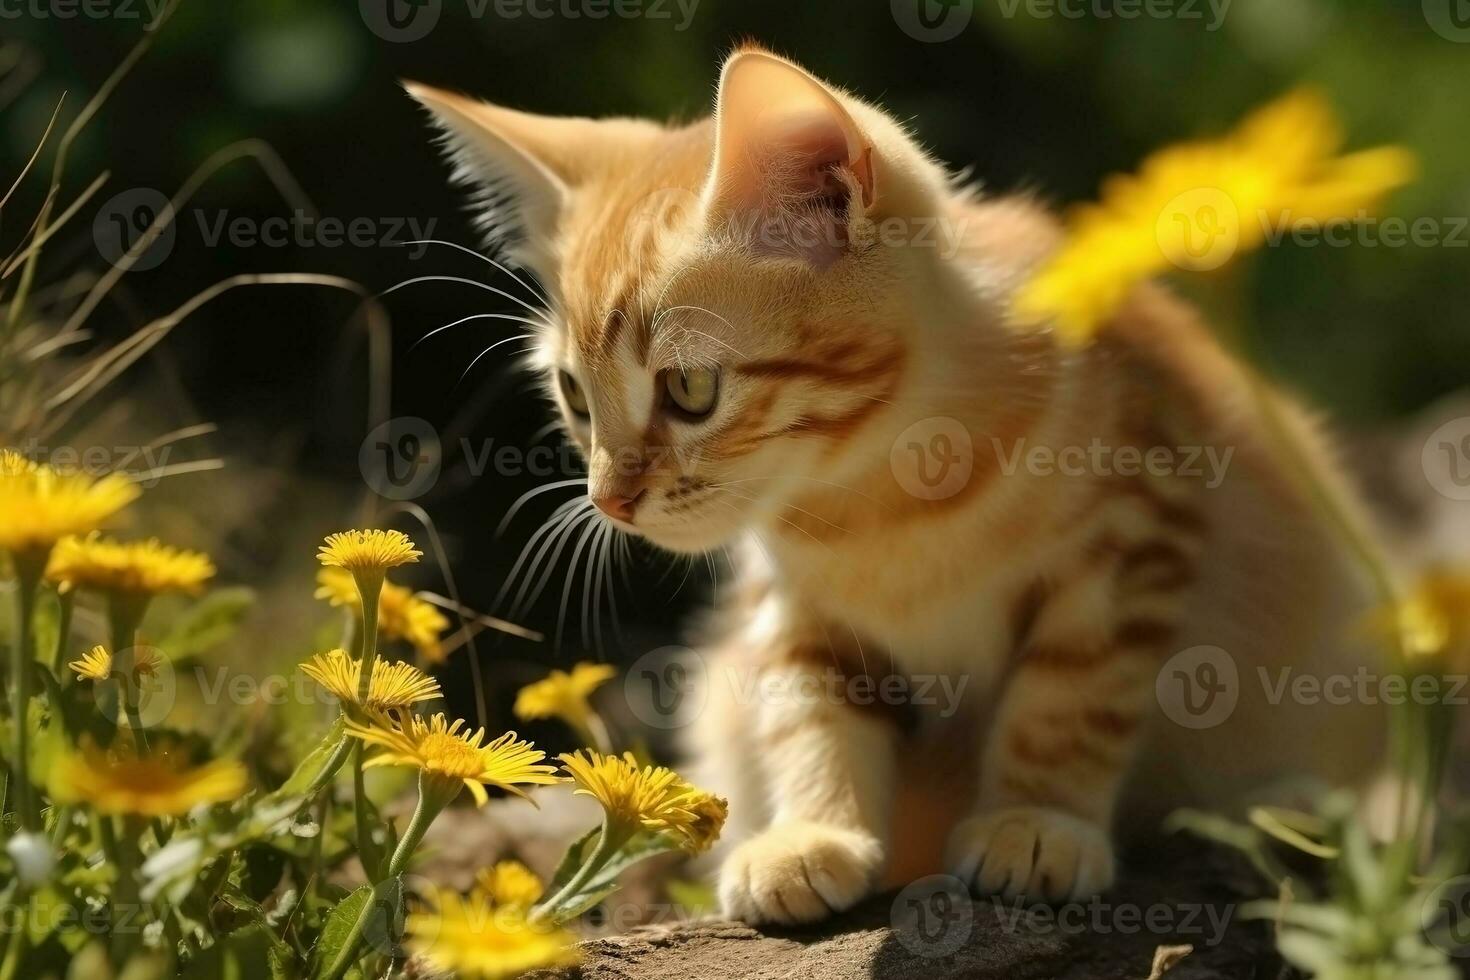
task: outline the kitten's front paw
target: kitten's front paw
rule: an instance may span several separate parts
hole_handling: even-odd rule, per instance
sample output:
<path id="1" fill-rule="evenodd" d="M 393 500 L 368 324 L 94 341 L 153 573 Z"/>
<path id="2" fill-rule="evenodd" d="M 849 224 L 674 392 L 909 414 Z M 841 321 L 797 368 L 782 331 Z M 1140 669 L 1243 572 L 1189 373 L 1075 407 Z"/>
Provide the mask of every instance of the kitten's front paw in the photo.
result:
<path id="1" fill-rule="evenodd" d="M 952 832 L 946 861 L 951 872 L 983 893 L 1055 902 L 1070 901 L 1093 897 L 1110 886 L 1114 876 L 1114 854 L 1107 832 L 1096 824 L 1054 809 L 1025 807 L 1002 810 L 965 820 Z"/>
<path id="2" fill-rule="evenodd" d="M 719 875 L 719 894 L 725 915 L 751 923 L 774 922 L 784 924 L 813 922 L 850 907 L 868 894 L 883 858 L 881 844 L 869 834 L 828 825 L 802 822 L 778 824 L 738 846 L 725 861 Z"/>

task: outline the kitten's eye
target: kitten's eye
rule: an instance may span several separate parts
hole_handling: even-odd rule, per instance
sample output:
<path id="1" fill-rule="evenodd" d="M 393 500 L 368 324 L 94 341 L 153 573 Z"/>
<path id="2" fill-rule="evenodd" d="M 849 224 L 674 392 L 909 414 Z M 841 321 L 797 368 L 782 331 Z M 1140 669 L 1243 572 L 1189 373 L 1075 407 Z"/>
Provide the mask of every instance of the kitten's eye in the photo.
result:
<path id="1" fill-rule="evenodd" d="M 590 410 L 585 390 L 570 372 L 564 370 L 559 373 L 559 382 L 562 394 L 568 406 L 574 414 L 580 418 L 585 419 L 590 418 Z"/>
<path id="2" fill-rule="evenodd" d="M 686 371 L 669 371 L 665 373 L 665 386 L 670 399 L 680 412 L 689 417 L 700 418 L 708 415 L 715 406 L 719 391 L 719 375 L 716 370 L 705 368 L 697 368 Z"/>

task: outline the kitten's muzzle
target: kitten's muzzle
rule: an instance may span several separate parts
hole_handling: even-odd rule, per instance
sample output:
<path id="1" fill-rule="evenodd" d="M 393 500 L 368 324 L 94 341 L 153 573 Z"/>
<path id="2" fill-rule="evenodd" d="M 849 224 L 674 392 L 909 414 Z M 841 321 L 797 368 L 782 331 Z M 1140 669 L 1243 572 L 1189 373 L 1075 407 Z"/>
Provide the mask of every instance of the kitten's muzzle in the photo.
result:
<path id="1" fill-rule="evenodd" d="M 607 516 L 616 520 L 629 524 L 633 523 L 637 507 L 646 494 L 646 489 L 641 489 L 631 496 L 626 496 L 614 494 L 603 496 L 594 496 L 592 500 L 595 506 Z"/>

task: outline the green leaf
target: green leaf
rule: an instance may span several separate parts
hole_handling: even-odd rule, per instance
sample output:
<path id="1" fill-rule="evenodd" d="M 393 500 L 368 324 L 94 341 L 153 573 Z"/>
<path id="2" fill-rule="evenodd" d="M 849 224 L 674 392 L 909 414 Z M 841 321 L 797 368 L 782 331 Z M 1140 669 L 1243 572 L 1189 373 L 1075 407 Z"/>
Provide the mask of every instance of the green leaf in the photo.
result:
<path id="1" fill-rule="evenodd" d="M 172 630 L 155 643 L 171 660 L 175 661 L 207 652 L 225 642 L 232 636 L 255 603 L 255 595 L 252 590 L 242 587 L 221 588 L 208 594 L 174 619 Z"/>
<path id="2" fill-rule="evenodd" d="M 310 752 L 299 762 L 292 774 L 282 786 L 271 796 L 292 796 L 303 795 L 316 780 L 325 765 L 337 750 L 345 735 L 343 717 L 339 714 L 332 727 Z"/>
<path id="3" fill-rule="evenodd" d="M 642 860 L 677 849 L 678 844 L 667 836 L 640 831 L 631 837 L 570 893 L 562 895 L 561 891 L 594 856 L 601 834 L 600 828 L 585 835 L 572 844 L 559 865 L 546 892 L 553 897 L 542 909 L 555 923 L 565 923 L 581 915 L 604 900 L 619 888 L 617 880 L 623 871 Z"/>
<path id="4" fill-rule="evenodd" d="M 1259 806 L 1250 809 L 1248 816 L 1251 824 L 1276 839 L 1311 856 L 1327 859 L 1336 858 L 1340 849 L 1314 838 L 1324 837 L 1330 830 L 1327 822 L 1308 814 L 1284 808 Z"/>
<path id="5" fill-rule="evenodd" d="M 389 955 L 396 946 L 403 916 L 403 892 L 401 878 L 382 881 L 378 886 L 362 885 L 335 908 L 324 925 L 321 936 L 312 951 L 310 972 L 313 977 L 321 977 L 341 952 L 363 910 L 371 903 L 373 907 L 367 924 L 362 931 L 356 953 L 360 956 L 369 950 Z"/>

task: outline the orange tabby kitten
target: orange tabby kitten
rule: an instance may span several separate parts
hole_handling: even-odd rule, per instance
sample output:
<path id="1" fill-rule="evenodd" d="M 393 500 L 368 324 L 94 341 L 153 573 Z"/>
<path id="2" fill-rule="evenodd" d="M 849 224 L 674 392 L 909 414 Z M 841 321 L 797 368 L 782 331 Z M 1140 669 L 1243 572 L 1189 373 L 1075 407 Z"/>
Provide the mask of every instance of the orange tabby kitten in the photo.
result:
<path id="1" fill-rule="evenodd" d="M 1331 637 L 1359 606 L 1361 590 L 1262 432 L 1244 370 L 1225 355 L 1191 312 L 1155 286 L 1140 288 L 1092 348 L 1076 352 L 1008 323 L 1009 298 L 1058 241 L 1056 221 L 1028 199 L 987 199 L 962 186 L 890 116 L 770 53 L 747 46 L 723 65 L 714 117 L 688 125 L 535 116 L 412 85 L 441 128 L 460 177 L 483 189 L 491 231 L 550 287 L 555 325 L 540 333 L 535 360 L 590 466 L 589 496 L 615 529 L 687 555 L 735 545 L 740 573 L 705 650 L 707 702 L 694 730 L 706 785 L 731 797 L 731 822 L 719 890 L 728 913 L 753 921 L 812 921 L 849 906 L 882 882 L 947 868 L 984 892 L 1066 901 L 1108 888 L 1115 869 L 1112 827 L 1147 828 L 1169 806 L 1233 799 L 1280 773 L 1309 770 L 1337 779 L 1372 756 L 1375 726 L 1334 705 L 1294 705 L 1276 681 L 1278 664 L 1305 673 L 1333 670 Z"/>

